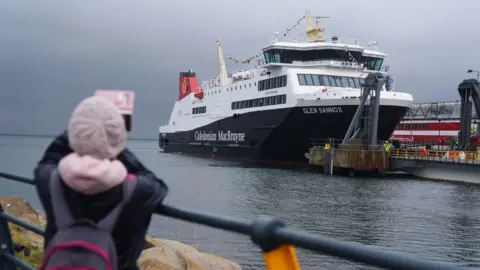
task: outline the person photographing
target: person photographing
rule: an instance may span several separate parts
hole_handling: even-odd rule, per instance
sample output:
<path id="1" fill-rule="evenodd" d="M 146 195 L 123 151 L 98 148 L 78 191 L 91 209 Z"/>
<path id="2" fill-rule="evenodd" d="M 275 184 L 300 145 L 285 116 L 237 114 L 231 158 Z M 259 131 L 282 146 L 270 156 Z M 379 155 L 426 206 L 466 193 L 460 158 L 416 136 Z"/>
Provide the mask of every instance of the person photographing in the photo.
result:
<path id="1" fill-rule="evenodd" d="M 168 192 L 168 188 L 164 182 L 143 166 L 136 156 L 125 147 L 126 132 L 124 119 L 112 102 L 102 96 L 93 96 L 85 99 L 79 103 L 73 112 L 69 122 L 67 131 L 56 137 L 46 150 L 34 171 L 34 182 L 47 218 L 44 247 L 45 251 L 42 268 L 47 269 L 138 269 L 136 262 L 143 248 L 145 236 L 154 212 L 162 203 Z"/>

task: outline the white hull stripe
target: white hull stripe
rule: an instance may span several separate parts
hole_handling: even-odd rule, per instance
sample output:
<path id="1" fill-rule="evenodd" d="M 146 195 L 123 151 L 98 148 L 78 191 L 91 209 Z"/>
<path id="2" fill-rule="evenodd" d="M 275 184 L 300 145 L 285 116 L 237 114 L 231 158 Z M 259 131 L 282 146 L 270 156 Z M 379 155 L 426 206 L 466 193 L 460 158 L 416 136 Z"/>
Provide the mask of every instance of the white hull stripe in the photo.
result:
<path id="1" fill-rule="evenodd" d="M 459 131 L 457 130 L 450 131 L 434 130 L 411 130 L 413 131 L 407 130 L 395 130 L 393 134 L 393 135 L 408 136 L 412 135 L 413 136 L 457 136 Z"/>
<path id="2" fill-rule="evenodd" d="M 444 121 L 438 120 L 433 119 L 431 120 L 416 120 L 412 121 L 408 120 L 403 120 L 402 119 L 401 124 L 409 124 L 414 123 L 412 124 L 419 123 L 444 123 L 442 124 L 451 123 L 460 123 L 460 120 L 452 119 L 454 120 L 442 120 Z"/>

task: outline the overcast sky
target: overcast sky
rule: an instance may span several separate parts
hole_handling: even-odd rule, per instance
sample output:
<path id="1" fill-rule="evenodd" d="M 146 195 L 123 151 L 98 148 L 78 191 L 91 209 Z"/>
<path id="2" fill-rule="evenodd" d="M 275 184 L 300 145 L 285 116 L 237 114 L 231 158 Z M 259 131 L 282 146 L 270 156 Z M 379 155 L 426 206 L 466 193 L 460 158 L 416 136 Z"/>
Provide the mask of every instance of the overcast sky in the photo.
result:
<path id="1" fill-rule="evenodd" d="M 172 1 L 100 1 L 96 0 L 62 1 L 5 0 L 0 2 L 0 133 L 55 135 L 65 128 L 72 110 L 79 101 L 99 88 L 134 90 L 137 94 L 132 137 L 143 138 L 157 138 L 158 126 L 166 121 L 178 94 L 178 72 L 193 68 L 200 80 L 214 76 L 217 71 L 215 42 L 217 37 L 221 41 L 225 56 L 242 58 L 257 54 L 263 46 L 267 45 L 274 31 L 282 32 L 293 25 L 308 9 L 314 15 L 331 16 L 325 22 L 326 34 L 379 42 L 379 49 L 389 55 L 386 61 L 396 81 L 396 91 L 411 92 L 417 101 L 458 100 L 457 87 L 460 81 L 468 76 L 466 69 L 480 69 L 480 35 L 478 13 L 480 9 L 480 1 L 473 0 L 401 1 L 368 0 L 334 1 L 290 1 L 282 0 L 202 1 L 198 0 Z M 229 70 L 237 68 L 231 61 L 226 60 Z"/>

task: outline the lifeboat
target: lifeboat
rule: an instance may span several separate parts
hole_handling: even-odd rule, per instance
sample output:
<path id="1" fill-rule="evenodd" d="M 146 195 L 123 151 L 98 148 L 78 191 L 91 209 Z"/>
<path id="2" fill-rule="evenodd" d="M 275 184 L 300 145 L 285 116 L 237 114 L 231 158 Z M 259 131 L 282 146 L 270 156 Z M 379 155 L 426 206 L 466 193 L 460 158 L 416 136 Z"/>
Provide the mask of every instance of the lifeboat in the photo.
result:
<path id="1" fill-rule="evenodd" d="M 194 95 L 195 98 L 199 99 L 203 99 L 204 97 L 204 92 L 203 88 L 197 88 L 197 90 L 195 94 Z"/>

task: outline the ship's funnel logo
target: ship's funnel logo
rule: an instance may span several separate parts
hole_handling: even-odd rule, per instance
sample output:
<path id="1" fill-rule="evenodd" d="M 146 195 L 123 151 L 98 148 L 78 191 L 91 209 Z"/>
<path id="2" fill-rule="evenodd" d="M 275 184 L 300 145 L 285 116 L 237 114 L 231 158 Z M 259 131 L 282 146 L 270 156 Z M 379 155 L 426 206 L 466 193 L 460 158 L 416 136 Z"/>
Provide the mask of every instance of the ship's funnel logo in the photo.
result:
<path id="1" fill-rule="evenodd" d="M 187 79 L 185 76 L 182 81 L 182 93 L 185 95 L 187 91 Z"/>

